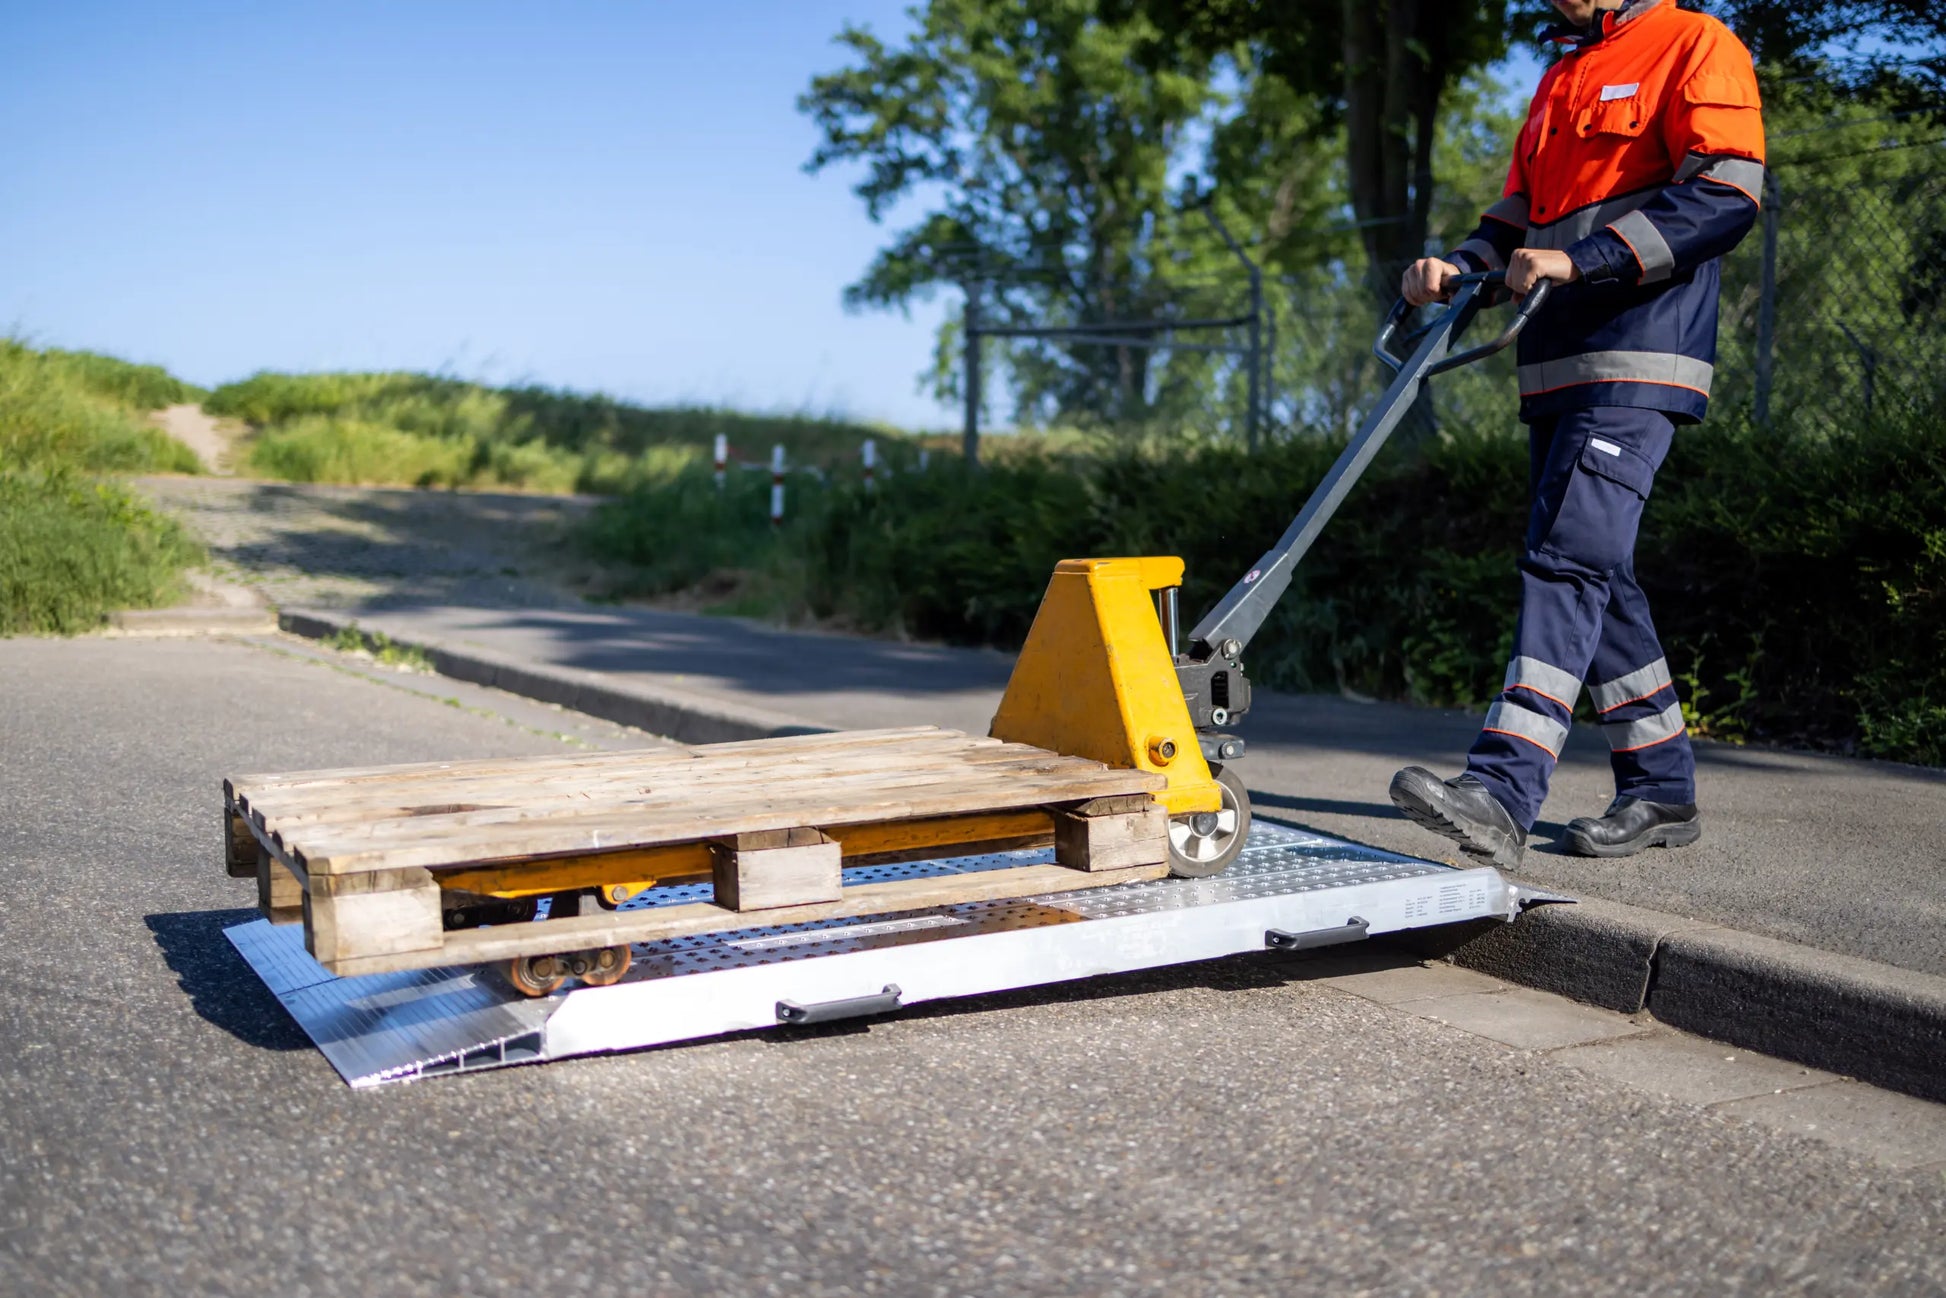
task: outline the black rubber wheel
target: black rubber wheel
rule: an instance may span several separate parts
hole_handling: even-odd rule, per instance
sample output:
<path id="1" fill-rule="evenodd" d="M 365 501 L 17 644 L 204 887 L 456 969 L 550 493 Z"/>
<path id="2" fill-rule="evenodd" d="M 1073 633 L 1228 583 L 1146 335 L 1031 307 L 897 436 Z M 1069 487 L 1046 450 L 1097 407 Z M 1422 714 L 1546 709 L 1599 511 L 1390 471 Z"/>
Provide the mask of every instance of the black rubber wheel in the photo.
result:
<path id="1" fill-rule="evenodd" d="M 1221 810 L 1211 813 L 1198 813 L 1172 818 L 1169 822 L 1169 862 L 1171 874 L 1176 877 L 1201 878 L 1217 875 L 1229 867 L 1245 847 L 1251 823 L 1251 812 L 1248 792 L 1241 778 L 1230 768 L 1213 766 L 1212 772 L 1221 787 L 1223 801 Z"/>

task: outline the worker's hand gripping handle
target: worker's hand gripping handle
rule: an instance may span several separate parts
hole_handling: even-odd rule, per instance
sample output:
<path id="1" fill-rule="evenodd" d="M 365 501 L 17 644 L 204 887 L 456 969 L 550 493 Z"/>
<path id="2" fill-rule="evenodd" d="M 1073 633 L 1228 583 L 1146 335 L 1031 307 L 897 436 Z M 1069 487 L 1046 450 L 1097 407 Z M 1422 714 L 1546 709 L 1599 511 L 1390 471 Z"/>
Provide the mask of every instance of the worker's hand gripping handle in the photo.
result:
<path id="1" fill-rule="evenodd" d="M 1522 300 L 1516 316 L 1499 336 L 1484 344 L 1445 357 L 1431 364 L 1425 371 L 1425 377 L 1455 369 L 1501 351 L 1513 343 L 1530 319 L 1540 311 L 1553 287 L 1553 280 L 1540 280 Z M 1408 346 L 1451 318 L 1455 320 L 1454 338 L 1458 336 L 1479 306 L 1481 293 L 1504 285 L 1505 271 L 1466 273 L 1448 282 L 1458 285 L 1446 309 L 1402 341 Z M 1374 354 L 1396 374 L 1409 360 L 1393 352 L 1390 345 L 1398 329 L 1413 308 L 1402 298 L 1395 301 L 1374 341 Z"/>

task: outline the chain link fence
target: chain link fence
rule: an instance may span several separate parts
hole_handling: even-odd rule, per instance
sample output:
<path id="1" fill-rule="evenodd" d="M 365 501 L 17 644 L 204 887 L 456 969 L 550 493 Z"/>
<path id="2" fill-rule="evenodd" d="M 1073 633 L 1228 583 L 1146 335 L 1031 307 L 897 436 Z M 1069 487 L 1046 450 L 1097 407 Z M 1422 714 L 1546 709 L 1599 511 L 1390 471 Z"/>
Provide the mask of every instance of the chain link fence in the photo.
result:
<path id="1" fill-rule="evenodd" d="M 978 338 L 956 369 L 980 368 L 987 423 L 1142 433 L 1189 441 L 1260 441 L 1351 433 L 1389 377 L 1369 349 L 1403 265 L 1371 277 L 1361 259 L 1333 260 L 1297 276 L 1260 273 L 1247 250 L 1220 245 L 1208 231 L 1212 247 L 1153 265 L 1113 293 L 1090 283 L 1086 268 L 1056 260 L 954 270 L 971 292 Z M 1946 140 L 1891 140 L 1870 119 L 1786 135 L 1777 140 L 1760 222 L 1724 262 L 1711 420 L 1745 419 L 1783 434 L 1830 435 L 1875 419 L 1920 417 L 1941 407 L 1946 388 Z M 1443 429 L 1512 427 L 1518 413 L 1514 352 L 1439 377 L 1424 405 L 1397 435 L 1404 441 Z M 1474 327 L 1479 334 L 1505 321 L 1493 311 Z M 965 349 L 964 319 L 949 346 Z"/>
<path id="2" fill-rule="evenodd" d="M 1773 164 L 1760 222 L 1723 263 L 1718 346 L 1711 419 L 1744 418 L 1784 434 L 1828 435 L 1857 428 L 1863 420 L 1919 417 L 1940 409 L 1946 386 L 1946 142 L 1862 146 L 1805 133 L 1790 159 Z M 1272 436 L 1346 433 L 1354 428 L 1386 377 L 1369 355 L 1370 338 L 1401 265 L 1380 275 L 1380 288 L 1367 288 L 1357 268 L 1336 267 L 1274 282 L 1269 304 L 1282 345 L 1270 359 Z M 1514 421 L 1518 404 L 1511 352 L 1435 380 L 1431 401 L 1438 426 L 1489 427 Z M 1482 332 L 1497 322 L 1491 314 L 1475 327 Z"/>
<path id="3" fill-rule="evenodd" d="M 1946 207 L 1946 147 L 1936 143 L 1831 154 L 1772 166 L 1763 219 L 1725 264 L 1715 396 L 1717 409 L 1747 413 L 1758 424 L 1791 433 L 1832 433 L 1854 428 L 1863 420 L 1920 416 L 1938 408 L 1946 389 Z"/>

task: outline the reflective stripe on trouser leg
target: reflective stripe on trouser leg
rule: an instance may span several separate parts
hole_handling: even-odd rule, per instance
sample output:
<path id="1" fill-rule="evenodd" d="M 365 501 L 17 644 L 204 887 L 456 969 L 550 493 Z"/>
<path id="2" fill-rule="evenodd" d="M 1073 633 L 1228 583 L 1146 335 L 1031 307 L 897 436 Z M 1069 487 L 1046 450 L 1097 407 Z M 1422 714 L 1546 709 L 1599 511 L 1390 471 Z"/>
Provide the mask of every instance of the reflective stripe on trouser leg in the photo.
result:
<path id="1" fill-rule="evenodd" d="M 1649 479 L 1665 455 L 1674 429 L 1667 415 L 1617 406 L 1573 411 L 1533 424 L 1534 489 L 1524 552 L 1520 560 L 1521 602 L 1508 685 L 1497 702 L 1495 724 L 1484 727 L 1469 753 L 1467 767 L 1523 827 L 1531 826 L 1540 812 L 1582 680 L 1608 681 L 1661 656 L 1659 647 L 1612 672 L 1592 669 L 1611 592 L 1610 575 L 1629 566 Z M 1634 472 L 1618 476 L 1609 462 L 1588 449 L 1596 437 L 1627 451 Z M 1545 736 L 1524 720 L 1520 710 L 1553 724 Z"/>
<path id="2" fill-rule="evenodd" d="M 1503 682 L 1503 692 L 1519 689 L 1541 695 L 1571 712 L 1579 696 L 1581 681 L 1571 672 L 1535 658 L 1517 655 L 1512 661 Z"/>
<path id="3" fill-rule="evenodd" d="M 1530 708 L 1518 700 L 1501 699 L 1491 704 L 1482 730 L 1523 740 L 1543 749 L 1550 757 L 1557 757 L 1568 733 L 1567 725 Z"/>
<path id="4" fill-rule="evenodd" d="M 1610 574 L 1610 594 L 1588 679 L 1594 702 L 1603 722 L 1622 726 L 1662 714 L 1677 702 L 1676 690 L 1651 619 L 1647 599 L 1636 580 L 1632 562 Z M 1696 802 L 1694 751 L 1686 732 L 1643 748 L 1611 746 L 1610 761 L 1617 794 L 1661 803 L 1684 804 Z"/>
<path id="5" fill-rule="evenodd" d="M 1603 730 L 1614 752 L 1634 752 L 1667 742 L 1684 734 L 1686 728 L 1680 703 L 1672 703 L 1660 713 L 1630 721 L 1603 722 Z"/>
<path id="6" fill-rule="evenodd" d="M 1590 689 L 1591 697 L 1598 712 L 1606 714 L 1627 703 L 1645 700 L 1672 685 L 1666 659 L 1658 656 L 1654 662 L 1609 681 L 1591 685 Z"/>

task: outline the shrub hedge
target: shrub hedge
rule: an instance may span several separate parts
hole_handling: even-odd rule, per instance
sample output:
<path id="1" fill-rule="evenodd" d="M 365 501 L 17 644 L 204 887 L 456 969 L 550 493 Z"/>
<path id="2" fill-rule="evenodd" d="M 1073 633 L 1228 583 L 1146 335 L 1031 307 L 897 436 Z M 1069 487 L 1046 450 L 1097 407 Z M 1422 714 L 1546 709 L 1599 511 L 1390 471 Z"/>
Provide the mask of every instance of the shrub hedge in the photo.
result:
<path id="1" fill-rule="evenodd" d="M 1841 438 L 1784 438 L 1728 420 L 1681 432 L 1647 509 L 1637 563 L 1694 724 L 1714 736 L 1811 745 L 1946 765 L 1946 432 L 1929 419 L 1865 422 Z M 846 482 L 795 496 L 795 521 L 772 540 L 756 499 L 720 498 L 697 476 L 645 489 L 601 511 L 588 535 L 601 552 L 642 563 L 646 587 L 664 591 L 707 581 L 720 566 L 759 567 L 773 612 L 957 642 L 1017 646 L 1055 561 L 1085 554 L 1177 553 L 1188 563 L 1185 609 L 1201 612 L 1281 531 L 1342 444 L 1301 439 L 1250 457 L 1224 447 L 1165 453 L 1010 457 L 969 476 L 955 465 L 895 477 L 874 494 Z M 1383 454 L 1299 569 L 1293 587 L 1251 648 L 1253 675 L 1274 688 L 1348 690 L 1439 705 L 1480 706 L 1498 688 L 1511 640 L 1527 474 L 1525 441 L 1516 433 L 1448 434 L 1412 458 Z"/>

